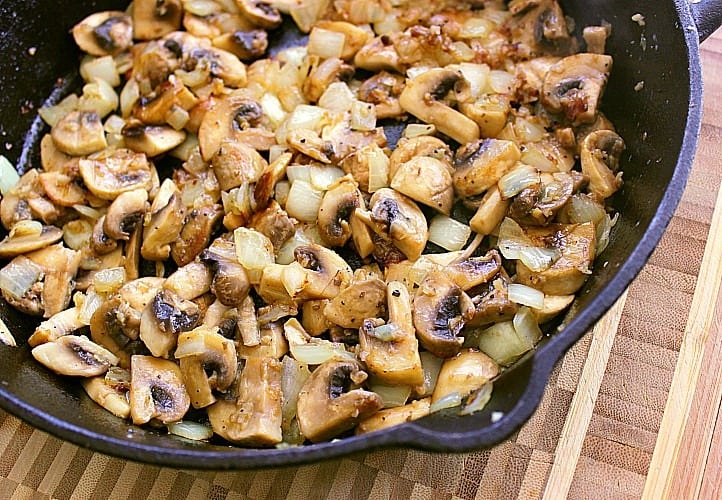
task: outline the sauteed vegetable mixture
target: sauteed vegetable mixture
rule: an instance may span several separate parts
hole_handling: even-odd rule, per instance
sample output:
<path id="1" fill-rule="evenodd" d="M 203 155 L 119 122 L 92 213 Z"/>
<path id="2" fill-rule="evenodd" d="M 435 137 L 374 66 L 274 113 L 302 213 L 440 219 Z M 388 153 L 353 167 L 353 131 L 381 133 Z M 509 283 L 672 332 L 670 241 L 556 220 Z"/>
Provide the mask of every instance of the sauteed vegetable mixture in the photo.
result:
<path id="1" fill-rule="evenodd" d="M 576 27 L 554 0 L 460 1 L 353 0 L 135 0 L 127 11 L 96 12 L 78 23 L 71 33 L 84 55 L 80 64 L 83 90 L 39 111 L 50 130 L 40 143 L 41 165 L 18 176 L 7 160 L 0 161 L 1 221 L 10 234 L 0 243 L 0 289 L 5 300 L 24 313 L 43 318 L 28 341 L 38 362 L 60 375 L 79 377 L 89 396 L 114 415 L 192 439 L 221 439 L 245 447 L 289 446 L 378 430 L 443 410 L 468 414 L 481 410 L 490 398 L 495 376 L 540 341 L 542 328 L 569 307 L 607 243 L 615 220 L 604 203 L 622 185 L 619 164 L 624 142 L 598 108 L 613 64 L 604 49 L 610 26 Z M 267 55 L 269 40 L 282 23 L 286 13 L 309 38 L 306 44 Z M 395 125 L 401 137 L 392 137 L 382 125 Z"/>

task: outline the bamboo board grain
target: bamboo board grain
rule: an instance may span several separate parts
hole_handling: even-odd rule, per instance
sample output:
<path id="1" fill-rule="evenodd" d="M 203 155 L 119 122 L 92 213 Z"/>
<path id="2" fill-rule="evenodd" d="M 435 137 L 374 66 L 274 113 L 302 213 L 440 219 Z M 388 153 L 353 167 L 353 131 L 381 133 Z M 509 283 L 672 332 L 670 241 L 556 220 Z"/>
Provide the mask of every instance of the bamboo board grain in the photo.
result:
<path id="1" fill-rule="evenodd" d="M 691 312 L 695 290 L 708 279 L 715 259 L 703 259 L 706 250 L 720 259 L 719 249 L 710 249 L 708 238 L 722 172 L 722 34 L 718 32 L 701 47 L 706 86 L 703 125 L 696 161 L 684 197 L 666 233 L 653 256 L 627 292 L 626 301 L 615 309 L 617 328 L 584 337 L 565 356 L 553 372 L 538 411 L 515 436 L 491 450 L 459 455 L 432 454 L 411 450 L 394 450 L 355 455 L 344 459 L 306 466 L 249 472 L 198 472 L 142 465 L 93 453 L 35 430 L 0 411 L 0 498 L 116 499 L 251 498 L 406 498 L 461 499 L 527 498 L 567 498 L 640 498 L 647 482 L 658 480 L 650 470 L 660 441 L 672 439 L 681 440 L 675 462 L 669 462 L 670 492 L 679 497 L 719 498 L 722 487 L 722 419 L 719 399 L 722 349 L 722 299 L 708 302 L 701 310 L 713 318 L 701 360 L 695 384 L 681 437 L 668 434 L 665 410 L 676 372 L 685 371 L 679 354 L 691 321 L 699 321 Z M 595 395 L 582 404 L 589 389 Z"/>

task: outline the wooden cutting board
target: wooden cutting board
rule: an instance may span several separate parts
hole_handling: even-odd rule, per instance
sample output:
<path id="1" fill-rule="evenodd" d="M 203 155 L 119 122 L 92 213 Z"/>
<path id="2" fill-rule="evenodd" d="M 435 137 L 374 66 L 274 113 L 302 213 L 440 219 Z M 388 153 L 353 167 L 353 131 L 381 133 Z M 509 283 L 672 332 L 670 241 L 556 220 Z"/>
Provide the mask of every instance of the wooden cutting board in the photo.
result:
<path id="1" fill-rule="evenodd" d="M 703 44 L 702 52 L 706 90 L 704 118 L 697 159 L 681 204 L 654 255 L 626 293 L 600 323 L 571 350 L 556 367 L 538 411 L 514 437 L 490 450 L 456 456 L 405 450 L 374 452 L 309 466 L 251 472 L 197 472 L 142 465 L 94 453 L 51 437 L 0 411 L 0 498 L 214 498 L 434 498 L 490 499 L 495 498 L 651 498 L 722 498 L 722 416 L 722 298 L 718 293 L 722 282 L 722 196 L 718 193 L 722 170 L 722 31 Z"/>

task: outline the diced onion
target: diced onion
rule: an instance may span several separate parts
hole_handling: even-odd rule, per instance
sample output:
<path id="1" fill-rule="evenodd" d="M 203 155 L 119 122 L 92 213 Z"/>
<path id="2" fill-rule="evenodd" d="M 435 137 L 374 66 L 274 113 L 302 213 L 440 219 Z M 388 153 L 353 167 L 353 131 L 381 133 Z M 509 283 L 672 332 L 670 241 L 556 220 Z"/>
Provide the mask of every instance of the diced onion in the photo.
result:
<path id="1" fill-rule="evenodd" d="M 595 255 L 598 255 L 604 251 L 609 244 L 610 234 L 612 229 L 617 222 L 619 217 L 619 212 L 612 218 L 606 213 L 601 220 L 596 226 L 596 238 Z"/>
<path id="2" fill-rule="evenodd" d="M 285 180 L 277 183 L 274 188 L 274 199 L 278 202 L 281 207 L 285 209 L 287 201 L 291 186 L 291 183 Z"/>
<path id="3" fill-rule="evenodd" d="M 535 168 L 531 166 L 521 164 L 503 176 L 498 182 L 498 187 L 503 199 L 508 199 L 516 195 L 526 188 L 540 182 L 540 178 L 539 174 Z"/>
<path id="4" fill-rule="evenodd" d="M 7 326 L 4 321 L 0 317 L 0 342 L 11 347 L 16 347 L 17 345 L 16 340 Z"/>
<path id="5" fill-rule="evenodd" d="M 528 144 L 524 146 L 520 161 L 526 164 L 534 167 L 541 172 L 555 172 L 559 171 L 558 165 L 533 144 Z"/>
<path id="6" fill-rule="evenodd" d="M 418 387 L 416 388 L 417 392 L 422 392 L 418 395 L 422 397 L 428 396 L 432 394 L 437 382 L 439 373 L 443 364 L 443 360 L 426 351 L 420 353 L 420 358 L 424 375 L 423 390 L 420 391 Z"/>
<path id="7" fill-rule="evenodd" d="M 171 108 L 165 118 L 167 123 L 176 130 L 180 130 L 184 128 L 190 119 L 189 112 L 179 106 L 175 105 L 171 107 Z"/>
<path id="8" fill-rule="evenodd" d="M 93 111 L 103 118 L 112 112 L 118 107 L 119 99 L 114 89 L 104 80 L 97 78 L 91 83 L 86 84 L 83 88 L 83 92 L 78 101 L 78 110 Z"/>
<path id="9" fill-rule="evenodd" d="M 275 262 L 274 248 L 270 239 L 256 230 L 240 227 L 234 230 L 235 251 L 238 261 L 248 272 L 251 283 L 256 284 L 260 282 L 261 277 L 261 273 L 264 267 Z"/>
<path id="10" fill-rule="evenodd" d="M 193 134 L 187 134 L 186 138 L 183 143 L 182 143 L 175 148 L 169 152 L 170 155 L 184 162 L 188 162 L 191 158 L 193 154 L 199 146 L 199 141 L 197 136 Z"/>
<path id="11" fill-rule="evenodd" d="M 313 27 L 309 35 L 307 49 L 309 55 L 315 55 L 324 59 L 333 58 L 340 58 L 343 53 L 346 38 L 344 34 L 339 32 Z"/>
<path id="12" fill-rule="evenodd" d="M 345 82 L 334 82 L 329 85 L 320 98 L 318 102 L 319 106 L 336 113 L 342 113 L 348 111 L 350 111 L 354 102 L 354 96 L 348 86 Z"/>
<path id="13" fill-rule="evenodd" d="M 269 147 L 269 163 L 272 163 L 285 152 L 286 152 L 288 148 L 277 144 L 275 144 Z"/>
<path id="14" fill-rule="evenodd" d="M 9 239 L 30 236 L 39 236 L 43 230 L 43 226 L 40 221 L 32 220 L 22 220 L 13 224 L 9 233 Z"/>
<path id="15" fill-rule="evenodd" d="M 430 68 L 431 67 L 421 66 L 411 66 L 406 72 L 408 79 L 412 80 L 416 77 L 421 75 L 427 72 Z"/>
<path id="16" fill-rule="evenodd" d="M 607 214 L 603 206 L 588 196 L 582 194 L 578 194 L 571 197 L 566 209 L 566 214 L 569 222 L 577 224 L 580 223 L 593 222 L 596 224 L 600 223 Z"/>
<path id="17" fill-rule="evenodd" d="M 527 340 L 520 337 L 517 333 L 512 321 L 497 323 L 479 333 L 479 349 L 496 361 L 499 364 L 505 366 L 513 362 L 533 347 Z"/>
<path id="18" fill-rule="evenodd" d="M 196 16 L 205 17 L 221 11 L 221 6 L 213 0 L 189 0 L 183 1 L 183 9 L 188 12 Z"/>
<path id="19" fill-rule="evenodd" d="M 81 322 L 86 325 L 90 325 L 90 322 L 93 315 L 102 304 L 104 300 L 102 296 L 95 292 L 94 287 L 90 287 L 87 292 L 82 304 L 79 309 L 78 316 Z"/>
<path id="20" fill-rule="evenodd" d="M 491 413 L 491 417 L 490 419 L 492 423 L 495 423 L 502 419 L 504 415 L 504 413 L 499 411 L 495 411 Z"/>
<path id="21" fill-rule="evenodd" d="M 491 399 L 493 388 L 493 382 L 487 382 L 469 396 L 468 401 L 460 411 L 460 415 L 469 415 L 482 410 Z"/>
<path id="22" fill-rule="evenodd" d="M 403 133 L 403 137 L 408 138 L 414 138 L 422 136 L 432 135 L 436 133 L 436 126 L 432 124 L 419 124 L 413 123 L 406 126 Z"/>
<path id="23" fill-rule="evenodd" d="M 4 156 L 0 155 L 0 192 L 4 197 L 16 185 L 20 178 L 18 173 L 12 163 Z"/>
<path id="24" fill-rule="evenodd" d="M 260 104 L 264 114 L 269 120 L 274 128 L 276 127 L 286 118 L 287 114 L 278 98 L 274 95 L 270 93 L 265 93 L 260 101 Z"/>
<path id="25" fill-rule="evenodd" d="M 313 222 L 316 220 L 323 196 L 324 192 L 314 188 L 308 181 L 296 180 L 291 186 L 285 208 L 289 215 L 303 222 Z"/>
<path id="26" fill-rule="evenodd" d="M 542 333 L 532 312 L 529 307 L 524 306 L 519 308 L 513 319 L 514 328 L 518 336 L 526 341 L 531 348 L 538 342 L 542 335 Z"/>
<path id="27" fill-rule="evenodd" d="M 522 142 L 537 142 L 546 136 L 547 133 L 544 127 L 538 124 L 525 119 L 517 119 L 514 124 L 514 128 L 517 136 Z"/>
<path id="28" fill-rule="evenodd" d="M 385 187 L 389 187 L 389 175 L 390 159 L 379 146 L 375 145 L 363 149 L 358 154 L 364 156 L 369 168 L 369 193 L 373 193 Z"/>
<path id="29" fill-rule="evenodd" d="M 545 293 L 531 287 L 520 284 L 512 283 L 508 285 L 508 297 L 510 301 L 527 306 L 537 308 L 543 307 Z"/>
<path id="30" fill-rule="evenodd" d="M 78 100 L 78 96 L 75 94 L 70 94 L 56 105 L 40 108 L 38 112 L 40 116 L 50 127 L 54 127 L 60 120 L 71 112 L 77 110 Z"/>
<path id="31" fill-rule="evenodd" d="M 81 62 L 79 71 L 82 78 L 87 82 L 93 82 L 96 78 L 101 79 L 107 83 L 111 87 L 115 87 L 119 86 L 121 82 L 115 61 L 112 56 L 108 55 L 99 57 L 85 56 Z"/>
<path id="32" fill-rule="evenodd" d="M 549 268 L 560 256 L 560 252 L 554 248 L 546 248 L 536 247 L 526 235 L 523 230 L 513 219 L 505 218 L 502 222 L 499 229 L 498 246 L 503 256 L 508 259 L 520 260 L 528 267 L 536 272 L 541 272 Z"/>
<path id="33" fill-rule="evenodd" d="M 86 217 L 91 219 L 96 220 L 104 214 L 100 210 L 84 205 L 75 204 L 72 208 L 82 215 Z"/>
<path id="34" fill-rule="evenodd" d="M 429 240 L 439 246 L 447 250 L 452 251 L 460 250 L 465 245 L 471 234 L 471 229 L 470 227 L 443 214 L 439 214 L 432 219 L 429 225 Z"/>
<path id="35" fill-rule="evenodd" d="M 352 130 L 363 131 L 370 131 L 376 129 L 376 109 L 374 104 L 359 101 L 353 101 L 351 109 L 351 115 L 350 126 Z"/>
<path id="36" fill-rule="evenodd" d="M 292 419 L 296 416 L 298 395 L 304 384 L 311 374 L 306 364 L 301 364 L 295 359 L 289 356 L 284 356 L 281 366 L 281 388 L 283 396 L 282 403 L 282 419 L 285 427 L 289 426 Z"/>
<path id="37" fill-rule="evenodd" d="M 294 345 L 290 345 L 290 350 L 293 357 L 300 363 L 310 365 L 319 365 L 326 361 L 333 359 L 344 359 L 354 355 L 347 352 L 342 346 L 326 341 L 317 341 L 306 344 Z"/>
<path id="38" fill-rule="evenodd" d="M 464 39 L 485 39 L 495 27 L 493 22 L 484 18 L 472 17 L 462 24 L 457 37 Z"/>
<path id="39" fill-rule="evenodd" d="M 343 171 L 339 167 L 323 166 L 311 166 L 309 170 L 310 175 L 310 179 L 309 181 L 313 188 L 323 191 L 328 190 L 339 179 L 345 175 Z"/>
<path id="40" fill-rule="evenodd" d="M 176 435 L 190 440 L 201 441 L 210 439 L 213 435 L 213 430 L 210 426 L 195 422 L 189 421 L 180 421 L 167 424 L 169 434 Z"/>
<path id="41" fill-rule="evenodd" d="M 77 219 L 66 223 L 63 227 L 63 239 L 68 247 L 74 250 L 81 250 L 89 241 L 92 235 L 93 227 L 87 220 L 81 219 Z"/>
<path id="42" fill-rule="evenodd" d="M 459 392 L 453 392 L 445 396 L 432 403 L 429 409 L 429 413 L 435 413 L 444 409 L 460 406 L 462 402 L 461 396 Z"/>
<path id="43" fill-rule="evenodd" d="M 321 10 L 324 6 L 325 2 L 317 0 L 302 0 L 302 1 L 290 8 L 289 12 L 293 20 L 302 32 L 309 32 L 321 15 Z"/>
<path id="44" fill-rule="evenodd" d="M 399 326 L 395 323 L 391 322 L 386 324 L 375 327 L 369 331 L 372 336 L 382 341 L 387 342 L 391 342 L 396 338 L 396 334 L 399 330 Z"/>
<path id="45" fill-rule="evenodd" d="M 126 83 L 121 91 L 119 98 L 120 108 L 122 116 L 126 118 L 130 116 L 133 108 L 140 97 L 140 91 L 138 83 L 134 78 L 130 78 Z"/>
<path id="46" fill-rule="evenodd" d="M 23 256 L 18 256 L 0 270 L 0 288 L 12 297 L 16 299 L 21 299 L 30 288 L 40 279 L 43 272 L 42 268 L 29 259 Z"/>
<path id="47" fill-rule="evenodd" d="M 514 75 L 505 71 L 497 70 L 491 70 L 489 76 L 489 88 L 493 93 L 502 94 L 507 94 L 512 91 Z"/>
<path id="48" fill-rule="evenodd" d="M 399 385 L 393 386 L 379 383 L 369 382 L 369 389 L 380 396 L 385 408 L 397 407 L 405 405 L 411 393 L 411 386 Z"/>
<path id="49" fill-rule="evenodd" d="M 93 278 L 93 282 L 96 292 L 105 294 L 114 292 L 125 283 L 126 277 L 125 268 L 121 267 L 113 267 L 111 268 L 103 269 L 94 274 Z"/>
<path id="50" fill-rule="evenodd" d="M 302 104 L 295 107 L 295 109 L 290 113 L 285 122 L 288 131 L 299 129 L 305 129 L 312 130 L 318 133 L 325 124 L 328 118 L 328 111 L 320 107 Z"/>
<path id="51" fill-rule="evenodd" d="M 525 265 L 533 271 L 538 272 L 544 271 L 553 265 L 561 256 L 560 252 L 555 248 L 545 248 L 530 246 L 520 250 L 519 255 L 519 260 Z"/>
<path id="52" fill-rule="evenodd" d="M 470 86 L 472 97 L 477 98 L 482 95 L 488 84 L 488 81 L 490 70 L 489 66 L 485 64 L 465 63 L 461 63 L 459 66 L 460 71 L 469 84 Z"/>

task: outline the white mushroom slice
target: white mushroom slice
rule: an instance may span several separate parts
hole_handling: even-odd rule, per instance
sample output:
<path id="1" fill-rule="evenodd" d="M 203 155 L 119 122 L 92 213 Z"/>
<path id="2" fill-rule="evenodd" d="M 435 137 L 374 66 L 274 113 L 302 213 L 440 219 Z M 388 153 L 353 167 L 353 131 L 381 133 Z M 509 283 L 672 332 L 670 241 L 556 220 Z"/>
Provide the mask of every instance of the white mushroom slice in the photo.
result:
<path id="1" fill-rule="evenodd" d="M 52 342 L 48 342 L 34 347 L 31 352 L 34 358 L 49 369 L 61 375 L 88 377 L 102 375 L 112 366 L 118 364 L 118 358 L 111 352 L 94 343 L 84 336 L 65 335 Z"/>
<path id="2" fill-rule="evenodd" d="M 397 169 L 391 181 L 390 187 L 420 203 L 428 206 L 446 215 L 450 215 L 454 197 L 454 191 L 452 177 L 446 165 L 441 161 L 434 158 L 421 156 L 401 164 Z"/>
<path id="3" fill-rule="evenodd" d="M 204 115 L 198 130 L 198 136 L 200 149 L 203 159 L 209 163 L 220 147 L 223 141 L 241 142 L 243 130 L 259 126 L 263 111 L 259 103 L 243 94 L 233 94 L 227 97 L 215 100 L 213 105 Z"/>
<path id="4" fill-rule="evenodd" d="M 479 351 L 471 349 L 465 349 L 453 357 L 445 360 L 439 373 L 432 397 L 433 403 L 455 392 L 464 398 L 498 375 L 499 367 L 495 361 L 485 354 Z"/>
<path id="5" fill-rule="evenodd" d="M 281 24 L 282 20 L 280 13 L 272 4 L 274 2 L 266 2 L 262 0 L 236 0 L 236 3 L 244 17 L 260 28 L 269 29 L 275 29 Z"/>
<path id="6" fill-rule="evenodd" d="M 389 71 L 397 73 L 403 73 L 405 66 L 401 61 L 398 53 L 395 48 L 393 41 L 395 37 L 391 35 L 379 36 L 368 42 L 358 50 L 354 58 L 354 65 L 359 68 L 367 70 L 372 72 Z"/>
<path id="7" fill-rule="evenodd" d="M 599 130 L 591 133 L 584 138 L 581 147 L 581 162 L 582 172 L 589 177 L 589 191 L 600 199 L 606 199 L 616 192 L 621 186 L 622 182 L 621 177 L 617 172 L 621 155 L 625 148 L 624 142 L 618 134 L 610 130 Z"/>
<path id="8" fill-rule="evenodd" d="M 398 425 L 418 419 L 428 415 L 430 410 L 431 398 L 426 398 L 413 401 L 403 406 L 383 409 L 364 420 L 359 423 L 356 429 L 356 434 L 364 434 L 375 431 Z"/>
<path id="9" fill-rule="evenodd" d="M 469 222 L 471 229 L 475 232 L 481 235 L 486 235 L 491 234 L 494 230 L 499 225 L 506 215 L 508 208 L 511 203 L 511 199 L 504 200 L 498 188 L 494 186 L 487 191 L 482 198 L 476 213 Z"/>
<path id="10" fill-rule="evenodd" d="M 575 295 L 562 295 L 558 296 L 554 295 L 545 295 L 542 307 L 540 308 L 531 308 L 531 312 L 538 324 L 543 324 L 551 320 L 571 305 L 575 298 Z"/>
<path id="11" fill-rule="evenodd" d="M 399 97 L 399 103 L 403 109 L 425 122 L 434 124 L 439 131 L 447 135 L 462 145 L 479 139 L 480 133 L 478 125 L 473 121 L 441 101 L 453 90 L 457 82 L 463 81 L 463 75 L 459 72 L 453 70 L 440 68 L 434 68 L 420 74 L 408 82 L 406 87 Z"/>
<path id="12" fill-rule="evenodd" d="M 39 324 L 32 335 L 28 338 L 28 344 L 33 347 L 49 342 L 52 342 L 64 336 L 69 335 L 86 325 L 79 319 L 79 310 L 76 306 L 59 312 Z"/>
<path id="13" fill-rule="evenodd" d="M 174 75 L 170 75 L 167 80 L 157 88 L 149 99 L 140 99 L 133 110 L 133 115 L 142 122 L 149 125 L 163 125 L 168 123 L 170 114 L 176 109 L 181 109 L 185 111 L 191 110 L 199 101 L 192 92 L 185 86 L 181 80 Z"/>
<path id="14" fill-rule="evenodd" d="M 132 12 L 134 31 L 134 37 L 139 40 L 150 40 L 159 38 L 180 28 L 183 10 L 181 0 L 134 0 Z"/>
<path id="15" fill-rule="evenodd" d="M 317 367 L 303 386 L 298 396 L 297 409 L 297 419 L 302 435 L 313 442 L 325 441 L 353 427 L 358 423 L 383 408 L 383 402 L 377 394 L 360 388 L 360 384 L 368 377 L 359 363 L 354 361 L 338 361 L 332 360 L 324 363 Z"/>
<path id="16" fill-rule="evenodd" d="M 347 176 L 336 182 L 324 195 L 319 208 L 317 223 L 322 238 L 329 247 L 343 247 L 352 235 L 349 221 L 355 209 L 360 206 L 361 194 L 358 190 L 358 186 L 353 179 Z"/>
<path id="17" fill-rule="evenodd" d="M 385 326 L 372 319 L 363 320 L 363 325 L 359 331 L 359 342 L 360 348 L 359 359 L 365 363 L 369 371 L 376 379 L 382 383 L 394 385 L 419 385 L 423 383 L 424 378 L 412 316 L 411 300 L 406 286 L 396 280 L 387 284 L 386 296 L 388 304 L 389 320 Z M 388 335 L 378 333 L 380 329 L 385 329 Z"/>
<path id="18" fill-rule="evenodd" d="M 8 259 L 30 252 L 44 248 L 62 239 L 63 235 L 63 231 L 57 227 L 51 226 L 43 226 L 40 234 L 17 236 L 12 237 L 8 234 L 0 243 L 0 259 Z"/>
<path id="19" fill-rule="evenodd" d="M 284 335 L 284 331 L 278 322 L 271 322 L 260 327 L 260 344 L 253 346 L 247 346 L 240 344 L 237 346 L 238 358 L 245 359 L 257 358 L 261 359 L 266 358 L 271 358 L 280 360 L 289 350 L 289 345 Z"/>
<path id="20" fill-rule="evenodd" d="M 248 295 L 251 286 L 247 271 L 238 261 L 236 254 L 234 242 L 218 237 L 207 249 L 202 252 L 200 257 L 202 261 L 210 265 L 213 272 L 213 278 L 211 286 L 211 290 L 221 303 L 230 307 L 239 307 Z"/>
<path id="21" fill-rule="evenodd" d="M 176 346 L 178 333 L 191 330 L 201 321 L 201 312 L 198 306 L 193 302 L 181 299 L 169 290 L 161 290 L 142 312 L 140 323 L 140 338 L 152 354 L 157 357 L 168 358 L 170 351 Z"/>
<path id="22" fill-rule="evenodd" d="M 238 396 L 235 401 L 220 400 L 207 409 L 209 419 L 215 433 L 232 443 L 250 446 L 271 446 L 282 441 L 281 425 L 282 417 L 281 363 L 275 358 L 248 358 L 241 373 L 237 390 Z"/>
<path id="23" fill-rule="evenodd" d="M 235 344 L 218 333 L 218 328 L 199 327 L 191 331 L 179 335 L 177 348 L 174 355 L 176 359 L 180 359 L 180 367 L 187 390 L 191 397 L 191 403 L 194 408 L 203 408 L 214 403 L 213 390 L 223 391 L 227 390 L 236 378 L 237 362 Z"/>
<path id="24" fill-rule="evenodd" d="M 77 176 L 66 175 L 60 172 L 41 172 L 38 177 L 45 193 L 50 200 L 57 205 L 71 207 L 75 205 L 84 205 L 86 202 L 86 191 L 76 182 Z"/>
<path id="25" fill-rule="evenodd" d="M 492 139 L 485 139 L 468 144 L 457 150 L 455 157 L 455 171 L 453 177 L 454 186 L 458 196 L 464 198 L 481 194 L 496 184 L 516 163 L 521 157 L 521 152 L 516 144 L 511 141 Z"/>
<path id="26" fill-rule="evenodd" d="M 131 233 L 142 219 L 149 208 L 148 199 L 148 192 L 144 189 L 137 189 L 135 190 L 122 193 L 112 202 L 106 213 L 103 225 L 104 233 L 111 238 L 118 240 L 128 240 Z"/>
<path id="27" fill-rule="evenodd" d="M 105 200 L 115 200 L 121 193 L 138 189 L 150 190 L 152 186 L 151 166 L 145 154 L 137 153 L 124 149 L 119 149 L 106 154 L 102 154 L 95 157 L 79 160 L 79 170 L 85 185 L 96 196 Z"/>
<path id="28" fill-rule="evenodd" d="M 76 156 L 86 155 L 97 152 L 106 148 L 107 144 L 102 122 L 98 114 L 90 111 L 73 111 L 61 119 L 51 130 L 51 136 L 56 146 L 60 151 L 69 155 Z"/>
<path id="29" fill-rule="evenodd" d="M 169 257 L 171 248 L 170 244 L 176 240 L 183 226 L 184 221 L 185 209 L 178 193 L 173 193 L 165 206 L 151 215 L 149 222 L 144 228 L 143 241 L 141 249 L 141 253 L 144 258 L 148 260 L 164 260 Z"/>
<path id="30" fill-rule="evenodd" d="M 282 275 L 283 284 L 291 297 L 298 300 L 321 299 L 332 299 L 341 291 L 342 287 L 350 282 L 352 275 L 351 269 L 344 259 L 333 251 L 317 244 L 297 246 L 293 253 L 296 261 L 285 268 Z"/>
<path id="31" fill-rule="evenodd" d="M 127 398 L 127 390 L 119 388 L 111 383 L 103 376 L 82 379 L 81 383 L 84 389 L 90 398 L 108 411 L 121 418 L 126 419 L 130 416 L 130 405 Z"/>
<path id="32" fill-rule="evenodd" d="M 368 318 L 384 317 L 386 298 L 386 287 L 383 281 L 377 278 L 370 278 L 365 280 L 355 281 L 341 292 L 323 308 L 323 314 L 327 320 L 345 328 L 359 328 L 363 325 L 363 321 Z M 306 318 L 304 306 L 304 322 Z"/>
<path id="33" fill-rule="evenodd" d="M 222 191 L 228 191 L 243 184 L 248 184 L 256 182 L 267 167 L 267 163 L 256 150 L 243 143 L 226 139 L 222 141 L 218 149 L 211 159 L 213 170 Z"/>
<path id="34" fill-rule="evenodd" d="M 65 247 L 61 243 L 50 246 L 25 255 L 37 264 L 43 267 L 45 275 L 43 291 L 41 295 L 45 317 L 49 317 L 62 311 L 68 306 L 74 286 L 73 281 L 77 274 L 82 257 L 82 253 Z"/>
<path id="35" fill-rule="evenodd" d="M 186 139 L 187 133 L 182 130 L 176 130 L 169 126 L 147 125 L 135 122 L 131 122 L 123 128 L 122 133 L 126 147 L 136 152 L 143 153 L 149 157 L 154 157 L 172 150 Z"/>
<path id="36" fill-rule="evenodd" d="M 190 407 L 190 398 L 183 383 L 182 376 L 179 366 L 174 362 L 141 355 L 134 355 L 131 359 L 131 384 L 129 394 L 129 399 L 131 410 L 131 416 L 134 424 L 145 424 L 155 419 L 163 423 L 175 422 L 181 420 Z"/>
<path id="37" fill-rule="evenodd" d="M 122 11 L 105 11 L 91 14 L 73 27 L 72 32 L 76 44 L 84 51 L 94 56 L 115 55 L 122 52 L 130 47 L 133 41 L 133 27 L 131 18 Z"/>
<path id="38" fill-rule="evenodd" d="M 453 174 L 454 170 L 452 166 L 453 158 L 453 154 L 447 144 L 442 140 L 432 136 L 422 136 L 409 139 L 403 138 L 398 141 L 397 146 L 390 156 L 389 173 L 390 178 L 394 177 L 398 169 L 401 165 L 418 157 L 429 157 L 441 161 L 450 173 Z"/>

